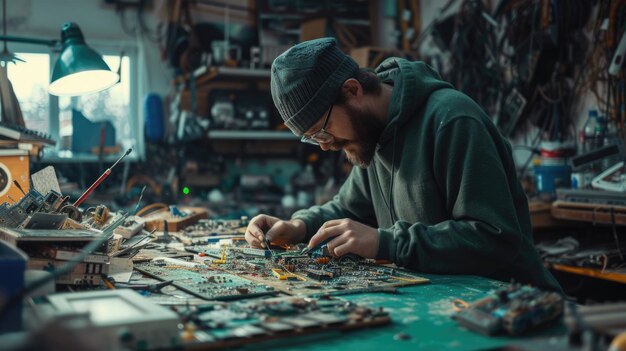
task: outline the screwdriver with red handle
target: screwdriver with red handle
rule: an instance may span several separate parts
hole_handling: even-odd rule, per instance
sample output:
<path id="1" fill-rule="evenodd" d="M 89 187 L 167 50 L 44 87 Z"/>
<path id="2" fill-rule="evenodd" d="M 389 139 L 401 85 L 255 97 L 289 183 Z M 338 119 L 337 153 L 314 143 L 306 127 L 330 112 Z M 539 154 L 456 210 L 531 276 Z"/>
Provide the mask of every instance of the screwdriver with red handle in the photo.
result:
<path id="1" fill-rule="evenodd" d="M 134 150 L 130 147 L 111 167 L 107 168 L 103 174 L 74 202 L 73 206 L 77 207 L 92 193 L 94 189 L 102 183 L 111 173 L 113 168 L 129 154 Z"/>

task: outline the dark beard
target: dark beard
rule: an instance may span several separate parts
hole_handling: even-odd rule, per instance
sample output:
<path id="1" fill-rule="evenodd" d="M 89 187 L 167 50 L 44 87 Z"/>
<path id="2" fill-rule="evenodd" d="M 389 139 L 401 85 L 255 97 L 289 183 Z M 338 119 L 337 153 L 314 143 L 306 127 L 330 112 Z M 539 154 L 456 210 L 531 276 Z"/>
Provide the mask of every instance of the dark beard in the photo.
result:
<path id="1" fill-rule="evenodd" d="M 386 124 L 379 121 L 377 117 L 373 113 L 358 111 L 345 104 L 345 108 L 356 136 L 355 141 L 349 142 L 343 145 L 352 144 L 357 149 L 350 152 L 344 150 L 347 158 L 352 164 L 361 168 L 367 168 L 370 164 L 375 154 L 379 139 Z"/>

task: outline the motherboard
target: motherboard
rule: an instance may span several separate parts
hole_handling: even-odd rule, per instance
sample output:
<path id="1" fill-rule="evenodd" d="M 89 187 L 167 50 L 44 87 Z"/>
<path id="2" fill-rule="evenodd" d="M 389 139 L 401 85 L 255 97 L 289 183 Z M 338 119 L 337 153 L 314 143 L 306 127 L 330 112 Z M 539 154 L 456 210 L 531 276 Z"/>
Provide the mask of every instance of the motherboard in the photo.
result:
<path id="1" fill-rule="evenodd" d="M 513 283 L 508 286 L 498 290 L 486 297 L 470 304 L 462 303 L 463 306 L 454 317 L 461 325 L 485 335 L 491 335 L 501 333 L 506 333 L 512 335 L 519 335 L 545 324 L 555 321 L 562 315 L 564 308 L 564 303 L 562 295 L 556 292 L 544 291 L 534 287 Z"/>
<path id="2" fill-rule="evenodd" d="M 135 262 L 135 270 L 164 281 L 173 281 L 173 285 L 198 297 L 208 300 L 229 300 L 281 293 L 296 296 L 321 296 L 371 292 L 395 292 L 397 287 L 427 283 L 429 280 L 402 269 L 377 264 L 373 261 L 353 255 L 347 255 L 340 257 L 330 257 L 324 249 L 303 254 L 304 244 L 267 250 L 248 247 L 245 241 L 228 239 L 226 244 L 204 244 L 185 246 L 187 251 L 198 255 L 199 262 L 184 261 L 180 260 Z"/>
<path id="3" fill-rule="evenodd" d="M 201 298 L 208 300 L 227 300 L 247 298 L 275 294 L 274 288 L 256 283 L 229 273 L 215 271 L 206 266 L 198 265 L 180 265 L 169 261 L 160 262 L 152 262 L 136 263 L 134 268 L 143 273 L 163 281 L 173 281 L 172 285 L 177 287 L 182 290 Z"/>
<path id="4" fill-rule="evenodd" d="M 253 344 L 257 347 L 259 342 L 303 336 L 321 332 L 350 330 L 383 325 L 390 323 L 389 313 L 379 308 L 372 308 L 355 304 L 335 297 L 315 298 L 289 297 L 279 297 L 275 298 L 247 300 L 227 303 L 214 303 L 198 306 L 180 308 L 178 312 L 183 316 L 185 328 L 182 337 L 185 349 L 225 349 L 238 346 Z"/>

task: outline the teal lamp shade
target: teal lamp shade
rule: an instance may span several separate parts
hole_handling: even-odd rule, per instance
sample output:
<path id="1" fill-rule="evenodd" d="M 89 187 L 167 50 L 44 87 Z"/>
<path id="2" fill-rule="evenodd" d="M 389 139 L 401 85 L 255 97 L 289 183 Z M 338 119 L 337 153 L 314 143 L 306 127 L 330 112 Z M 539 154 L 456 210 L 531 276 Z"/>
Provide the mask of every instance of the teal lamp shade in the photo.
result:
<path id="1" fill-rule="evenodd" d="M 111 70 L 107 64 L 103 60 L 101 55 L 85 44 L 84 38 L 80 29 L 75 23 L 65 23 L 62 28 L 61 33 L 63 49 L 54 67 L 50 84 L 49 89 L 50 94 L 61 96 L 73 96 L 97 92 L 109 88 L 114 85 L 119 81 L 119 75 Z"/>

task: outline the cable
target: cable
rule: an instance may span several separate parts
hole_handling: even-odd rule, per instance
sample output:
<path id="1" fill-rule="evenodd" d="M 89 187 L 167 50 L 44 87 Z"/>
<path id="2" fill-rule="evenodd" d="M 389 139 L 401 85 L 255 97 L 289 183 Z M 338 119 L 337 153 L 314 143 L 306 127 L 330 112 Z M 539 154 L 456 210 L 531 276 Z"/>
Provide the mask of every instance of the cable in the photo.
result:
<path id="1" fill-rule="evenodd" d="M 144 207 L 135 214 L 136 216 L 141 217 L 147 214 L 163 208 L 168 208 L 168 205 L 164 203 L 154 203 Z"/>
<path id="2" fill-rule="evenodd" d="M 397 218 L 395 211 L 393 200 L 393 188 L 395 176 L 394 171 L 395 173 L 395 160 L 396 152 L 397 136 L 397 132 L 398 128 L 397 125 L 394 129 L 394 135 L 392 152 L 391 169 L 391 177 L 389 193 L 389 198 L 390 212 L 391 220 L 392 224 L 395 224 L 395 218 Z"/>
<path id="3" fill-rule="evenodd" d="M 452 301 L 452 306 L 455 312 L 459 312 L 468 308 L 469 308 L 470 304 L 465 301 L 461 299 L 458 298 Z"/>

